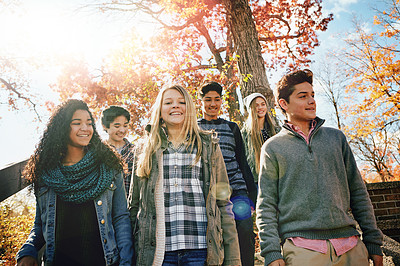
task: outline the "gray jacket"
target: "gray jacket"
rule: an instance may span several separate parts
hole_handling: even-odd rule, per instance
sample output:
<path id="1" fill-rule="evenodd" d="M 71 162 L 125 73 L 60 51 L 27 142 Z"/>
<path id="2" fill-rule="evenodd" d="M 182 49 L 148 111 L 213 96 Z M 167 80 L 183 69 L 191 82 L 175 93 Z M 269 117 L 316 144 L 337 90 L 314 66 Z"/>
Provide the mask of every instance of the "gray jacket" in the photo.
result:
<path id="1" fill-rule="evenodd" d="M 222 155 L 216 138 L 209 134 L 201 134 L 203 145 L 201 160 L 203 171 L 204 184 L 203 191 L 206 201 L 207 223 L 207 233 L 206 237 L 207 245 L 207 265 L 240 265 L 240 254 L 236 228 L 232 210 L 232 204 L 229 199 L 230 195 L 229 183 Z M 129 201 L 129 207 L 132 224 L 134 231 L 134 239 L 137 265 L 161 265 L 164 258 L 165 246 L 165 237 L 164 198 L 163 184 L 158 180 L 162 180 L 162 170 L 163 152 L 167 147 L 167 140 L 165 135 L 162 131 L 162 144 L 160 149 L 153 155 L 152 168 L 150 176 L 143 178 L 136 176 L 135 169 L 137 161 L 137 155 L 134 159 L 134 167 L 132 178 Z"/>

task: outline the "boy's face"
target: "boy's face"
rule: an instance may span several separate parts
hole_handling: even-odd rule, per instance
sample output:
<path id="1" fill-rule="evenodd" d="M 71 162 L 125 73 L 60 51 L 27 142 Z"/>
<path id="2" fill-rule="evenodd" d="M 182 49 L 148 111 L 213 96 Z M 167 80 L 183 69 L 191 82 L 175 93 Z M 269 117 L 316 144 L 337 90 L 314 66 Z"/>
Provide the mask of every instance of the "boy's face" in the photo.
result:
<path id="1" fill-rule="evenodd" d="M 112 123 L 110 123 L 110 127 L 106 130 L 109 136 L 109 140 L 113 143 L 119 143 L 123 142 L 124 137 L 127 135 L 128 131 L 128 126 L 129 122 L 125 116 L 121 115 L 121 116 L 116 117 Z"/>
<path id="2" fill-rule="evenodd" d="M 208 91 L 210 92 L 206 93 L 202 99 L 202 110 L 204 119 L 209 120 L 214 120 L 218 118 L 218 115 L 221 108 L 222 100 L 220 95 L 215 91 Z"/>
<path id="3" fill-rule="evenodd" d="M 314 97 L 314 91 L 312 85 L 307 82 L 303 82 L 294 86 L 295 90 L 293 92 L 289 97 L 289 103 L 283 99 L 279 99 L 279 103 L 286 112 L 287 117 L 289 122 L 296 123 L 308 122 L 316 118 L 316 103 Z"/>

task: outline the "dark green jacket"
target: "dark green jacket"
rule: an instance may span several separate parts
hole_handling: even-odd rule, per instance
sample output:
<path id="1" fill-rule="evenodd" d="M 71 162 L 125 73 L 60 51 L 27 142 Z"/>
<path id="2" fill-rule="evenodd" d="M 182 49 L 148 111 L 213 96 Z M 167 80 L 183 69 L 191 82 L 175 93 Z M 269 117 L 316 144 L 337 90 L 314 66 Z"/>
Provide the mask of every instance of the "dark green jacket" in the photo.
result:
<path id="1" fill-rule="evenodd" d="M 245 148 L 246 159 L 251 170 L 254 178 L 254 182 L 258 185 L 258 175 L 256 169 L 255 154 L 253 144 L 252 144 L 250 132 L 246 126 L 244 126 L 241 131 Z M 276 133 L 277 133 L 281 130 L 279 126 L 274 128 Z M 268 125 L 266 121 L 265 124 L 264 128 L 268 128 Z M 272 137 L 272 133 L 268 133 L 271 135 Z"/>
<path id="2" fill-rule="evenodd" d="M 243 140 L 245 148 L 245 152 L 248 164 L 252 172 L 254 179 L 254 181 L 257 185 L 258 183 L 258 175 L 256 169 L 255 154 L 253 146 L 251 140 L 250 132 L 248 131 L 247 127 L 243 127 L 241 131 L 242 137 L 243 135 Z"/>
<path id="3" fill-rule="evenodd" d="M 203 172 L 204 184 L 203 191 L 206 201 L 207 222 L 208 221 L 206 238 L 207 242 L 207 265 L 240 265 L 240 254 L 236 228 L 232 210 L 232 204 L 229 199 L 230 195 L 229 183 L 222 154 L 219 147 L 217 138 L 209 134 L 201 134 L 203 145 L 201 160 Z M 129 201 L 129 205 L 130 215 L 134 232 L 134 239 L 137 265 L 161 265 L 164 258 L 165 246 L 165 231 L 164 194 L 162 182 L 162 170 L 163 152 L 167 147 L 167 141 L 164 133 L 162 136 L 162 144 L 160 149 L 153 155 L 152 168 L 150 176 L 143 178 L 137 177 L 133 170 Z M 137 156 L 135 156 L 134 163 L 135 168 Z"/>

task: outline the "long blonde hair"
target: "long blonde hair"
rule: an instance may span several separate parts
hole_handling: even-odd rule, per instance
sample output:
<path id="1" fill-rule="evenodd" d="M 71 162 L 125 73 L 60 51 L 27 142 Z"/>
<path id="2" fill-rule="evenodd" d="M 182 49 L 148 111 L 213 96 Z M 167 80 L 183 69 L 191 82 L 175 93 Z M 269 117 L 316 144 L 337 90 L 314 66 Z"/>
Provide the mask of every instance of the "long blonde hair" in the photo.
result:
<path id="1" fill-rule="evenodd" d="M 176 90 L 184 97 L 186 106 L 186 113 L 184 122 L 180 134 L 186 140 L 185 144 L 192 150 L 197 143 L 197 151 L 194 163 L 198 162 L 201 156 L 202 148 L 202 143 L 200 135 L 200 130 L 197 123 L 195 106 L 192 98 L 184 88 L 178 85 L 173 85 L 175 86 L 165 88 L 160 91 L 153 106 L 152 106 L 150 123 L 151 127 L 150 131 L 144 139 L 143 147 L 140 155 L 139 155 L 136 173 L 138 177 L 148 177 L 150 174 L 152 166 L 152 156 L 161 146 L 161 138 L 160 131 L 163 125 L 163 122 L 161 118 L 161 110 L 164 94 L 167 90 L 174 89 Z"/>
<path id="2" fill-rule="evenodd" d="M 256 173 L 259 174 L 260 160 L 261 148 L 264 142 L 263 137 L 261 132 L 262 128 L 259 125 L 258 121 L 258 117 L 256 109 L 256 103 L 255 99 L 261 98 L 265 101 L 262 97 L 255 97 L 250 104 L 250 110 L 248 110 L 249 114 L 247 119 L 245 125 L 250 136 L 247 141 L 251 142 L 253 149 L 255 153 L 255 159 Z M 270 137 L 276 134 L 275 128 L 271 118 L 267 109 L 264 124 L 266 123 L 268 124 Z M 252 147 L 249 144 L 248 147 Z M 251 152 L 253 151 L 248 151 Z"/>

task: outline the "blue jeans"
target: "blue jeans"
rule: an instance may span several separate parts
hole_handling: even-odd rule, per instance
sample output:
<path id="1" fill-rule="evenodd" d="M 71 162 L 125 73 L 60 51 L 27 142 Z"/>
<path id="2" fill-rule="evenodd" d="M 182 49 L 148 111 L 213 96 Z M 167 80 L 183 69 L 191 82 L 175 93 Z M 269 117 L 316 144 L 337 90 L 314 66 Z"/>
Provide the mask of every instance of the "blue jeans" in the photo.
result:
<path id="1" fill-rule="evenodd" d="M 206 265 L 207 253 L 207 249 L 189 249 L 187 250 L 181 250 L 175 251 L 165 252 L 164 260 L 162 265 L 165 266 L 179 265 L 198 266 L 202 266 Z"/>

